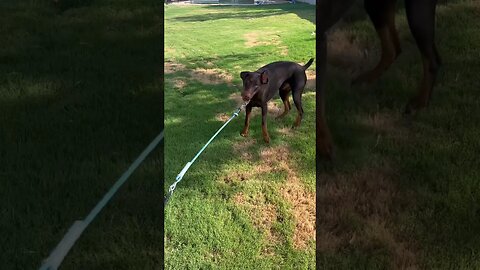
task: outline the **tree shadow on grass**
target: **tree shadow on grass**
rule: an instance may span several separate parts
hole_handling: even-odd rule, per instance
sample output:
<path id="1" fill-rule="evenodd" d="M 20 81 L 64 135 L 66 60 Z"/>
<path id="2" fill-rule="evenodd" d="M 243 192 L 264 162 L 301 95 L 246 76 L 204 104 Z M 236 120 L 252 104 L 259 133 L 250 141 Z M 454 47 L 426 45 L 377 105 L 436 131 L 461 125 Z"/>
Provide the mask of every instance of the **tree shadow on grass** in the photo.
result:
<path id="1" fill-rule="evenodd" d="M 2 12 L 2 21 L 9 25 L 2 34 L 5 38 L 0 54 L 2 61 L 0 65 L 0 160 L 2 164 L 0 196 L 2 211 L 0 222 L 2 254 L 0 258 L 5 269 L 35 269 L 55 246 L 75 220 L 84 218 L 97 202 L 147 145 L 163 128 L 163 96 L 161 81 L 162 60 L 159 52 L 162 38 L 159 17 L 155 11 L 160 8 L 157 4 L 144 2 L 130 17 L 117 17 L 112 10 L 122 11 L 124 15 L 132 11 L 114 6 L 84 6 L 80 9 L 72 8 L 59 15 L 54 8 L 38 4 L 32 6 L 10 3 L 8 12 Z M 151 269 L 159 267 L 163 259 L 163 219 L 162 198 L 163 162 L 160 145 L 142 165 L 88 229 L 64 261 L 64 269 L 97 269 L 114 259 L 123 267 L 132 268 L 140 266 Z M 104 13 L 102 19 L 95 16 Z"/>
<path id="2" fill-rule="evenodd" d="M 253 19 L 257 18 L 275 16 L 293 13 L 300 17 L 309 21 L 315 24 L 315 15 L 310 11 L 316 6 L 300 3 L 295 5 L 287 4 L 256 6 L 227 6 L 209 5 L 202 8 L 207 10 L 216 11 L 211 13 L 198 15 L 184 16 L 172 18 L 174 20 L 185 22 L 196 22 L 225 19 Z M 231 12 L 232 8 L 240 12 L 235 13 Z M 226 12 L 218 12 L 223 10 L 229 10 Z"/>
<path id="3" fill-rule="evenodd" d="M 243 11 L 236 13 L 231 12 L 217 13 L 211 13 L 198 15 L 186 16 L 172 18 L 172 20 L 184 22 L 198 22 L 218 20 L 225 19 L 248 19 L 266 17 L 281 15 L 287 13 L 282 11 L 277 10 L 275 11 Z M 207 8 L 211 9 L 214 7 L 209 7 Z"/>

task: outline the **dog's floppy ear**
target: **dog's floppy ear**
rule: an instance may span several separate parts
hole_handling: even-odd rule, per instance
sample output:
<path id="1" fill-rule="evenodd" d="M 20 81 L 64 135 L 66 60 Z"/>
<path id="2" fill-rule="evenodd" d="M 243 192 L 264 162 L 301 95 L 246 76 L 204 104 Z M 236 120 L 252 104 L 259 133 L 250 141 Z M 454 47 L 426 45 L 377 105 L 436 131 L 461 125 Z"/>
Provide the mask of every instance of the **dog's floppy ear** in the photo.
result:
<path id="1" fill-rule="evenodd" d="M 268 82 L 268 74 L 267 70 L 266 70 L 262 72 L 260 76 L 261 82 L 263 84 L 267 84 Z"/>
<path id="2" fill-rule="evenodd" d="M 244 80 L 245 80 L 245 79 L 248 75 L 250 72 L 246 71 L 242 71 L 240 74 L 241 79 Z"/>

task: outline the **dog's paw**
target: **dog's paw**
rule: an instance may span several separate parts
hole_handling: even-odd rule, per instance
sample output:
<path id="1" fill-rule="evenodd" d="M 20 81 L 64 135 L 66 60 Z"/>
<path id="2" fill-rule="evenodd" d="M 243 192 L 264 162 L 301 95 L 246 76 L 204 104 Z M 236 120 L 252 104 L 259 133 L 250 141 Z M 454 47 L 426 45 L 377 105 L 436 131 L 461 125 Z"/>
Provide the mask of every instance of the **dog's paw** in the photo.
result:
<path id="1" fill-rule="evenodd" d="M 248 132 L 242 132 L 239 134 L 243 137 L 247 137 L 248 136 Z"/>

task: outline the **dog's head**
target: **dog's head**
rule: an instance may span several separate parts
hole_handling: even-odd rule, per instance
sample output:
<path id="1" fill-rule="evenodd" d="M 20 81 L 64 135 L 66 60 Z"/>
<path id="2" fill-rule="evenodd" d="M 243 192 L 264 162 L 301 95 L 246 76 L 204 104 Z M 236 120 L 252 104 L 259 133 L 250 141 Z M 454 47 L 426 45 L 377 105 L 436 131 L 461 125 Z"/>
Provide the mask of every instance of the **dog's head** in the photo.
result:
<path id="1" fill-rule="evenodd" d="M 240 73 L 240 76 L 243 82 L 243 87 L 241 95 L 243 100 L 247 102 L 251 100 L 258 92 L 261 88 L 265 87 L 268 83 L 268 71 L 258 72 L 252 72 L 244 71 Z"/>

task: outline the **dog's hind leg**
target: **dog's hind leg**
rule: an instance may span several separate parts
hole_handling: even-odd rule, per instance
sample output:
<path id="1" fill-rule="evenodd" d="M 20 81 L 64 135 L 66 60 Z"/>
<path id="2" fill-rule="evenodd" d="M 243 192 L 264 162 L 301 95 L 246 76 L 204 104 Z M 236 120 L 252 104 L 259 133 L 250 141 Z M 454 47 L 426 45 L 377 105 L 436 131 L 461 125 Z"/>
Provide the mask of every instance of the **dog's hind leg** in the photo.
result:
<path id="1" fill-rule="evenodd" d="M 291 88 L 288 82 L 286 82 L 280 87 L 279 92 L 279 94 L 283 102 L 284 106 L 284 112 L 275 118 L 278 119 L 279 119 L 285 116 L 290 111 L 291 107 L 291 105 L 289 99 L 289 94 L 291 90 Z"/>
<path id="2" fill-rule="evenodd" d="M 371 83 L 380 77 L 383 72 L 391 65 L 400 53 L 401 51 L 398 33 L 395 26 L 395 0 L 365 0 L 365 8 L 375 28 L 380 39 L 382 51 L 381 59 L 373 70 L 366 72 L 360 75 L 352 81 L 353 84 L 362 83 Z"/>
<path id="3" fill-rule="evenodd" d="M 406 107 L 405 112 L 406 114 L 410 114 L 428 105 L 441 61 L 440 57 L 437 50 L 434 42 L 435 18 L 436 0 L 407 0 L 405 5 L 406 9 L 407 17 L 410 29 L 420 51 L 422 56 L 423 68 L 423 77 L 419 87 L 418 94 L 410 100 Z"/>
<path id="4" fill-rule="evenodd" d="M 304 111 L 303 109 L 302 102 L 302 97 L 303 91 L 306 81 L 306 79 L 302 80 L 297 81 L 293 81 L 291 82 L 292 94 L 293 100 L 298 112 L 296 119 L 293 125 L 293 128 L 300 126 Z"/>

